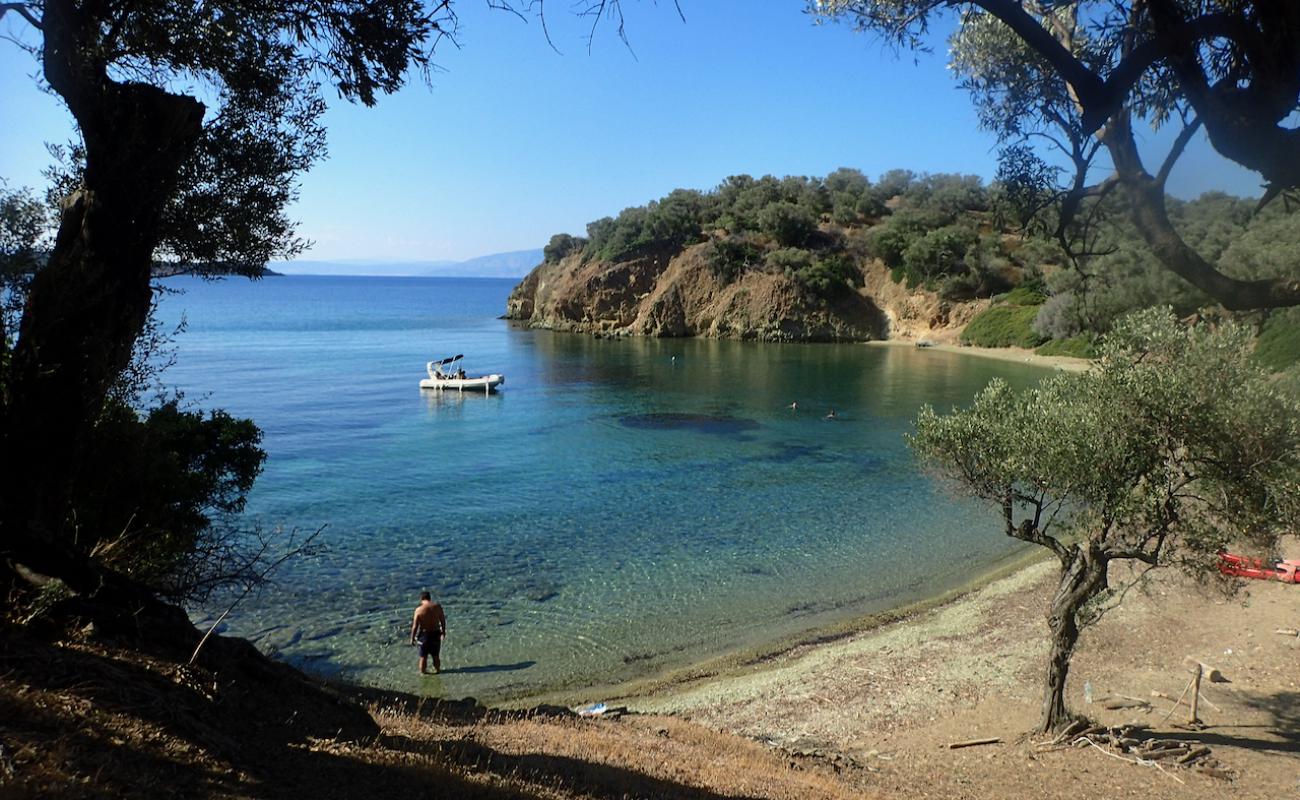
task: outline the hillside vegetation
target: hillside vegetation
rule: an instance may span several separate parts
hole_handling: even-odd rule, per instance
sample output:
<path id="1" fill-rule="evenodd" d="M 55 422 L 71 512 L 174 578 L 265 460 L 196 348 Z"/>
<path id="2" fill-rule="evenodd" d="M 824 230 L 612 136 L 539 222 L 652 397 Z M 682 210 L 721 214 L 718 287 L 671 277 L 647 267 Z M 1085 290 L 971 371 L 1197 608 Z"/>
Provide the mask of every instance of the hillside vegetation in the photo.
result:
<path id="1" fill-rule="evenodd" d="M 961 341 L 982 346 L 1042 347 L 1045 353 L 1086 356 L 1117 319 L 1138 308 L 1169 304 L 1182 316 L 1213 306 L 1207 297 L 1159 264 L 1129 222 L 1125 202 L 1115 194 L 1094 203 L 1067 234 L 1081 254 L 1075 262 L 1061 247 L 1050 224 L 1023 225 L 1025 198 L 1012 188 L 973 176 L 892 170 L 873 181 L 857 169 L 841 168 L 824 177 L 731 176 L 710 192 L 678 189 L 659 199 L 589 223 L 585 237 L 557 233 L 544 249 L 544 262 L 515 290 L 508 315 L 544 327 L 666 335 L 726 335 L 742 338 L 770 338 L 762 328 L 801 335 L 818 327 L 795 325 L 780 315 L 823 310 L 832 315 L 856 294 L 872 305 L 882 329 L 857 338 L 849 325 L 827 339 L 888 337 L 897 313 L 867 281 L 873 264 L 888 271 L 890 281 L 915 297 L 929 298 L 931 326 L 958 324 L 974 316 Z M 1256 212 L 1253 201 L 1212 192 L 1189 202 L 1170 198 L 1171 217 L 1189 244 L 1231 276 L 1255 278 L 1289 274 L 1300 261 L 1300 219 L 1277 202 Z M 1281 311 L 1251 319 L 1262 328 L 1261 359 L 1275 370 L 1300 362 L 1300 317 Z M 749 302 L 741 316 L 757 328 L 748 330 L 728 316 L 740 297 L 772 294 L 775 286 L 799 301 L 766 312 Z M 674 258 L 690 255 L 691 268 L 671 270 Z M 980 300 L 965 317 L 951 309 Z M 612 279 L 617 265 L 633 265 L 622 278 Z M 752 318 L 764 312 L 774 316 L 761 324 Z M 708 276 L 684 276 L 703 267 Z M 657 324 L 681 316 L 683 324 Z"/>

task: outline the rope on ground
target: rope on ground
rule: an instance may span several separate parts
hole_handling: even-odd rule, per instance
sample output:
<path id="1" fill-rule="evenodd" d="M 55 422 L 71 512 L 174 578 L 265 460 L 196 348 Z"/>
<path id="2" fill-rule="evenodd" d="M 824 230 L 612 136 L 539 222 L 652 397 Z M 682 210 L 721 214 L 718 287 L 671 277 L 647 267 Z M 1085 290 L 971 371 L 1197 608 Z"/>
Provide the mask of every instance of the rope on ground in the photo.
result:
<path id="1" fill-rule="evenodd" d="M 1178 708 L 1183 699 L 1192 686 L 1192 682 L 1189 682 L 1171 708 L 1162 719 L 1160 725 L 1167 721 Z"/>
<path id="2" fill-rule="evenodd" d="M 1144 766 L 1153 766 L 1163 774 L 1181 784 L 1185 785 L 1185 782 L 1171 773 L 1164 770 L 1162 766 L 1154 760 L 1138 758 L 1134 758 L 1130 759 L 1112 752 L 1104 748 L 1099 745 L 1089 737 L 1085 736 L 1080 736 L 1078 741 L 1086 741 L 1089 745 L 1105 755 L 1123 761 Z"/>

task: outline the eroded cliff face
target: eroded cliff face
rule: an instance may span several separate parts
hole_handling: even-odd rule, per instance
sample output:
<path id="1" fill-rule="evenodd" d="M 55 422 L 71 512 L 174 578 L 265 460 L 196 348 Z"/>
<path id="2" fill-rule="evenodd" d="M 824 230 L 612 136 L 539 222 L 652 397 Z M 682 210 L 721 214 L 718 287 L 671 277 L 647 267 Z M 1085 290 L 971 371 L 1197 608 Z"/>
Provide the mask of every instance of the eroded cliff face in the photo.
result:
<path id="1" fill-rule="evenodd" d="M 939 344 L 958 344 L 961 331 L 979 313 L 990 305 L 990 299 L 980 299 L 965 301 L 947 301 L 940 298 L 937 293 L 920 289 L 910 289 L 892 280 L 888 267 L 874 259 L 862 266 L 864 285 L 861 291 L 872 299 L 887 317 L 887 338 L 908 341 L 927 341 Z"/>
<path id="2" fill-rule="evenodd" d="M 705 261 L 706 243 L 677 252 L 649 252 L 622 262 L 583 261 L 581 254 L 538 266 L 514 289 L 507 302 L 507 317 L 537 328 L 611 335 L 640 335 L 662 337 L 698 336 L 765 341 L 865 341 L 889 338 L 927 338 L 939 341 L 951 340 L 975 311 L 945 303 L 929 292 L 911 292 L 890 281 L 888 270 L 878 263 L 863 265 L 864 289 L 844 292 L 830 302 L 814 296 L 786 276 L 750 270 L 732 283 L 723 283 Z"/>

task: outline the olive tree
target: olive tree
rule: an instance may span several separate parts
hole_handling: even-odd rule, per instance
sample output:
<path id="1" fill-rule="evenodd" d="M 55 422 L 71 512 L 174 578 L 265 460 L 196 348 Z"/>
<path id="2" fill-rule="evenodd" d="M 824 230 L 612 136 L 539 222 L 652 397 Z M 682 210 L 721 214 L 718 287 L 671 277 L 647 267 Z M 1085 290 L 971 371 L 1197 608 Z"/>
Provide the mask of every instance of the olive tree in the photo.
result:
<path id="1" fill-rule="evenodd" d="M 1065 701 L 1066 678 L 1085 612 L 1109 591 L 1111 563 L 1126 560 L 1147 568 L 1174 566 L 1195 572 L 1212 569 L 1217 551 L 1232 543 L 1263 549 L 1296 528 L 1300 506 L 1300 407 L 1250 361 L 1251 333 L 1242 326 L 1181 326 L 1168 309 L 1150 309 L 1121 320 L 1105 340 L 1099 364 L 1086 373 L 1054 375 L 1027 391 L 1016 392 L 1000 381 L 992 381 L 967 408 L 942 415 L 928 406 L 920 412 L 911 445 L 928 466 L 966 491 L 1000 509 L 1005 535 L 1046 548 L 1060 561 L 1059 581 L 1047 616 L 1051 642 L 1040 726 L 1047 732 L 1070 721 Z"/>
<path id="2" fill-rule="evenodd" d="M 52 246 L 29 282 L 20 322 L 3 366 L 0 442 L 11 469 L 0 486 L 0 566 L 62 578 L 74 591 L 113 593 L 79 544 L 69 504 L 81 470 L 107 466 L 83 464 L 92 431 L 145 326 L 152 303 L 151 275 L 157 261 L 175 261 L 255 275 L 268 258 L 300 250 L 284 208 L 296 191 L 296 177 L 324 153 L 324 83 L 345 97 L 368 105 L 402 85 L 410 69 L 426 65 L 430 49 L 452 21 L 446 2 L 428 7 L 414 0 L 309 3 L 235 2 L 173 3 L 145 0 L 118 3 L 47 0 L 0 4 L 6 23 L 11 15 L 33 34 L 26 40 L 41 82 L 64 103 L 77 127 Z"/>
<path id="3" fill-rule="evenodd" d="M 0 483 L 0 592 L 26 572 L 60 578 L 75 591 L 96 592 L 106 604 L 117 590 L 121 606 L 147 597 L 97 568 L 76 535 L 71 501 L 94 428 L 147 323 L 153 299 L 150 276 L 160 261 L 200 271 L 257 275 L 269 258 L 293 255 L 304 248 L 285 210 L 297 191 L 299 175 L 326 153 L 322 119 L 328 94 L 370 106 L 429 66 L 435 45 L 458 30 L 452 0 L 212 0 L 195 4 L 146 0 L 21 0 L 0 3 L 6 45 L 24 47 L 34 59 L 36 82 L 59 98 L 75 122 L 76 136 L 56 182 L 60 209 L 52 244 L 23 286 L 24 300 L 16 330 L 7 314 L 0 363 L 0 451 L 9 467 Z M 591 0 L 576 7 L 595 21 L 611 16 L 623 30 L 618 0 Z M 542 4 L 489 1 L 487 5 L 539 12 Z"/>
<path id="4" fill-rule="evenodd" d="M 1299 263 L 1283 274 L 1265 277 L 1225 273 L 1188 243 L 1170 221 L 1165 190 L 1168 177 L 1192 138 L 1202 129 L 1220 155 L 1259 174 L 1266 188 L 1259 205 L 1300 188 L 1300 130 L 1294 113 L 1300 109 L 1300 5 L 1272 0 L 1061 0 L 808 0 L 810 11 L 820 19 L 844 20 L 906 48 L 925 48 L 924 33 L 941 14 L 955 12 L 959 19 L 951 41 L 951 68 L 976 104 L 981 124 L 1009 144 L 1005 175 L 1032 178 L 1042 190 L 1012 193 L 1036 203 L 1051 198 L 1062 240 L 1089 202 L 1120 187 L 1127 198 L 1129 216 L 1160 263 L 1231 310 L 1300 305 Z M 1134 130 L 1140 124 L 1177 124 L 1181 128 L 1157 167 L 1148 169 Z M 1038 150 L 1058 148 L 1069 166 L 1069 179 L 1060 187 Z M 1110 176 L 1093 184 L 1092 177 L 1103 168 Z"/>

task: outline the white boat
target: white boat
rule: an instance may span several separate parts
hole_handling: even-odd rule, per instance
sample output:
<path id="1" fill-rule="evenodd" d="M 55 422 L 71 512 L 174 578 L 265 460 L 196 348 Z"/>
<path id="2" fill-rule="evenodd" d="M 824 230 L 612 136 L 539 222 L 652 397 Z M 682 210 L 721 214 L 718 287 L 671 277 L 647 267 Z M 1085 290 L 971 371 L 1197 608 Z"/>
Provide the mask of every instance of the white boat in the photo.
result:
<path id="1" fill-rule="evenodd" d="M 460 392 L 477 392 L 490 393 L 498 386 L 506 382 L 502 374 L 492 374 L 480 376 L 467 376 L 463 368 L 453 368 L 454 364 L 464 357 L 462 353 L 458 355 L 436 361 L 427 362 L 426 367 L 429 377 L 420 381 L 419 385 L 421 389 L 428 389 L 441 392 L 449 391 Z"/>

